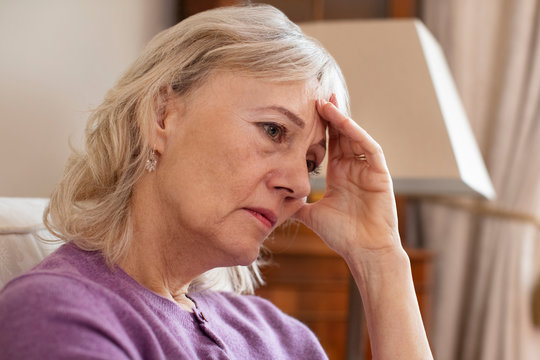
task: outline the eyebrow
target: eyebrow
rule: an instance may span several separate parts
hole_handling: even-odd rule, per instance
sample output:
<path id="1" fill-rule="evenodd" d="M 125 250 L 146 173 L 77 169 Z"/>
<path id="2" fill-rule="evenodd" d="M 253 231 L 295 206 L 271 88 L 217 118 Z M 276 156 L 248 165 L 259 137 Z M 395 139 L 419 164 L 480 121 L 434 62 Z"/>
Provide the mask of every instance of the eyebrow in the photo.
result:
<path id="1" fill-rule="evenodd" d="M 298 116 L 286 108 L 276 105 L 271 105 L 273 106 L 262 107 L 255 109 L 260 111 L 263 110 L 271 110 L 279 112 L 286 116 L 294 123 L 301 128 L 305 128 L 305 122 Z M 326 138 L 322 138 L 317 144 L 326 150 Z"/>
<path id="2" fill-rule="evenodd" d="M 289 110 L 281 106 L 276 105 L 272 105 L 272 106 L 257 108 L 257 110 L 271 110 L 276 111 L 284 115 L 288 118 L 294 123 L 301 128 L 305 128 L 305 122 L 298 116 Z"/>

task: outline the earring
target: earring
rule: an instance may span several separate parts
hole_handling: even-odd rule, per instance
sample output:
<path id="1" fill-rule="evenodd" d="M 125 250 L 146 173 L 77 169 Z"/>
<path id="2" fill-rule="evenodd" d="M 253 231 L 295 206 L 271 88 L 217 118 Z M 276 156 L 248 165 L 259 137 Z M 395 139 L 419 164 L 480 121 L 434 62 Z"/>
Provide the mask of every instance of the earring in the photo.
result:
<path id="1" fill-rule="evenodd" d="M 154 147 L 151 151 L 149 157 L 146 161 L 145 168 L 149 173 L 154 171 L 156 169 L 157 163 L 158 162 L 155 150 L 155 144 Z"/>

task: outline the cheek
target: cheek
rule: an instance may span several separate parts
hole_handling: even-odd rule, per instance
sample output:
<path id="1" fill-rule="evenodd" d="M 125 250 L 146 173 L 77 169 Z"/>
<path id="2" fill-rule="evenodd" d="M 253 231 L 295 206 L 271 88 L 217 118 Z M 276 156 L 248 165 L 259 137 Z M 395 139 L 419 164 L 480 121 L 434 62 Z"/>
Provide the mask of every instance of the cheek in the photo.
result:
<path id="1" fill-rule="evenodd" d="M 265 174 L 269 173 L 272 153 L 272 146 L 256 133 L 257 129 L 246 126 L 239 126 L 233 129 L 223 128 L 218 131 L 203 131 L 199 128 L 176 143 L 170 151 L 174 155 L 169 157 L 163 169 L 165 181 L 169 194 L 175 198 L 175 202 L 182 203 L 181 207 L 191 208 L 205 218 L 212 214 L 218 218 L 230 211 L 232 207 L 240 206 L 250 202 L 253 194 L 258 192 L 260 186 L 264 186 Z"/>
<path id="2" fill-rule="evenodd" d="M 212 203 L 224 211 L 229 207 L 246 200 L 255 190 L 264 179 L 265 167 L 264 155 L 258 149 L 256 142 L 252 137 L 239 135 L 232 138 L 223 138 L 208 143 L 204 142 L 199 145 L 205 147 L 199 149 L 197 156 L 193 157 L 189 164 L 189 168 L 186 172 L 194 192 L 199 194 L 200 198 L 208 203 Z"/>
<path id="3" fill-rule="evenodd" d="M 225 145 L 223 151 L 220 152 L 222 159 L 220 166 L 221 175 L 226 174 L 220 183 L 226 188 L 221 189 L 225 192 L 229 192 L 239 199 L 243 199 L 249 196 L 264 179 L 265 173 L 267 172 L 266 165 L 269 161 L 265 161 L 265 156 L 259 145 L 255 139 L 249 137 L 245 137 L 229 144 Z"/>

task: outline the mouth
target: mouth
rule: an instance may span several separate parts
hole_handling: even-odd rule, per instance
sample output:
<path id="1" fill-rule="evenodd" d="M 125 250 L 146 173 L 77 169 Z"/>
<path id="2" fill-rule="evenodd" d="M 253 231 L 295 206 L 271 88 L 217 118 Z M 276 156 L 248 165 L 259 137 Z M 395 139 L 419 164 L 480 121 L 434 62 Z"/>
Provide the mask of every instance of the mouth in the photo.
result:
<path id="1" fill-rule="evenodd" d="M 259 208 L 244 208 L 244 209 L 257 219 L 264 225 L 268 228 L 273 228 L 277 222 L 277 216 L 271 211 L 267 209 Z"/>

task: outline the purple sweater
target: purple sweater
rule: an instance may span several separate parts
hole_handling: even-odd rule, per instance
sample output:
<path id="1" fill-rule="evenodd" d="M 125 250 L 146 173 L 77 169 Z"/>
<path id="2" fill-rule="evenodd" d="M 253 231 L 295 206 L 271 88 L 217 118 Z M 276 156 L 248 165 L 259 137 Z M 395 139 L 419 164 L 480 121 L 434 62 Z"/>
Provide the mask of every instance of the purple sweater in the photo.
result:
<path id="1" fill-rule="evenodd" d="M 29 272 L 11 281 L 0 293 L 0 359 L 311 359 L 327 359 L 326 355 L 313 333 L 304 325 L 283 313 L 269 302 L 259 297 L 207 291 L 190 295 L 197 306 L 193 314 L 185 311 L 173 302 L 146 289 L 119 268 L 111 272 L 99 253 L 82 251 L 72 244 L 66 244 Z"/>

